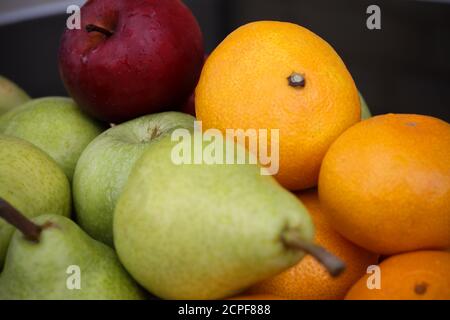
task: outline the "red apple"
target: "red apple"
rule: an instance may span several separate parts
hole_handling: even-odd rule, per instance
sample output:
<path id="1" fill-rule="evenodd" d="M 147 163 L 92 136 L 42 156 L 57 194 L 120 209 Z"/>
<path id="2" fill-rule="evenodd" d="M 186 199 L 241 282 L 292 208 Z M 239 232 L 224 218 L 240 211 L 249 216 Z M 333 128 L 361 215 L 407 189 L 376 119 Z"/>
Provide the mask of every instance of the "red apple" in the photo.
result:
<path id="1" fill-rule="evenodd" d="M 180 0 L 90 0 L 81 8 L 82 30 L 66 30 L 62 37 L 59 53 L 59 66 L 62 79 L 70 95 L 86 112 L 103 121 L 118 123 L 146 114 L 159 112 L 184 103 L 193 91 L 197 83 L 203 63 L 204 52 L 202 34 L 196 19 L 188 8 Z"/>

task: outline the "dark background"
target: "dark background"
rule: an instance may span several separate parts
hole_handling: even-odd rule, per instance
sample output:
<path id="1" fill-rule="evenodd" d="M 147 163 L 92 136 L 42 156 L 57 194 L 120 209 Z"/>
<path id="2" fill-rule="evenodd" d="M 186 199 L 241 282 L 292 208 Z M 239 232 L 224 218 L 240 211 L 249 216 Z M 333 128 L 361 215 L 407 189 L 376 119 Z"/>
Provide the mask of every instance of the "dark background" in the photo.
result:
<path id="1" fill-rule="evenodd" d="M 373 112 L 379 114 L 391 112 L 402 113 L 415 113 L 432 115 L 450 122 L 450 3 L 427 1 L 407 1 L 393 0 L 387 1 L 337 0 L 185 0 L 198 19 L 205 36 L 206 47 L 209 52 L 229 33 L 239 26 L 251 21 L 267 19 L 289 21 L 297 23 L 310 29 L 328 41 L 342 57 Z M 0 73 L 15 81 L 34 97 L 53 95 L 67 95 L 58 76 L 56 54 L 60 35 L 65 25 L 66 15 L 54 16 L 0 27 Z M 382 17 L 382 30 L 371 31 L 366 28 L 366 10 L 369 4 L 376 4 L 381 7 Z"/>

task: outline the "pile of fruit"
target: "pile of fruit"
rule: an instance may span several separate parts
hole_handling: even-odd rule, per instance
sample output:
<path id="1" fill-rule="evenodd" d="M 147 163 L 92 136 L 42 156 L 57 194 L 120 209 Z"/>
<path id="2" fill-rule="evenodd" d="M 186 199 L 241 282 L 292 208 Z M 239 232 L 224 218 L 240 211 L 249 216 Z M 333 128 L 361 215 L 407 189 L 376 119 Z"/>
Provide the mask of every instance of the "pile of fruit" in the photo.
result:
<path id="1" fill-rule="evenodd" d="M 0 78 L 0 218 L 0 299 L 285 299 L 450 299 L 450 124 L 428 116 L 391 114 L 372 117 L 344 63 L 329 44 L 309 30 L 291 23 L 265 21 L 250 23 L 231 33 L 205 60 L 201 30 L 190 10 L 178 0 L 157 1 L 91 0 L 81 9 L 82 29 L 64 31 L 59 52 L 60 74 L 71 98 L 50 97 L 31 100 L 20 88 L 5 78 Z M 199 130 L 194 121 L 201 121 L 203 130 L 279 130 L 279 169 L 275 176 L 263 175 L 259 164 L 175 164 L 172 154 L 177 144 L 172 135 L 179 128 L 193 134 Z M 248 154 L 247 144 L 239 144 L 237 150 Z M 194 151 L 198 142 L 191 138 L 187 144 Z M 201 141 L 202 151 L 215 142 Z M 195 109 L 196 117 L 180 111 Z"/>

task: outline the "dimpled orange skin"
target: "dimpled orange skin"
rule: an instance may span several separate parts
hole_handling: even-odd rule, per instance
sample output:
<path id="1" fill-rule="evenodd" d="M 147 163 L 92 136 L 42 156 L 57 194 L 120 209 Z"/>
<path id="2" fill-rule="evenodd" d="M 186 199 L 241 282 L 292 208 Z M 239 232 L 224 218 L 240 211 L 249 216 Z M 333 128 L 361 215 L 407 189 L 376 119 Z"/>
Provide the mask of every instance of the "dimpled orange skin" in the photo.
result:
<path id="1" fill-rule="evenodd" d="M 273 294 L 284 298 L 301 300 L 312 299 L 316 300 L 343 299 L 351 286 L 366 273 L 368 267 L 378 262 L 378 255 L 369 252 L 348 241 L 337 233 L 332 227 L 324 215 L 322 209 L 318 200 L 317 191 L 313 190 L 302 193 L 299 196 L 300 200 L 304 203 L 311 215 L 316 228 L 315 243 L 322 246 L 330 252 L 343 260 L 346 265 L 346 270 L 338 278 L 332 278 L 323 266 L 310 256 L 307 256 L 295 266 L 282 273 L 255 286 L 249 290 L 249 294 Z"/>
<path id="2" fill-rule="evenodd" d="M 420 251 L 393 256 L 384 261 L 380 264 L 381 276 L 381 290 L 369 290 L 367 285 L 369 277 L 373 277 L 373 275 L 366 275 L 353 286 L 346 296 L 346 300 L 450 300 L 450 252 L 436 251 Z"/>
<path id="3" fill-rule="evenodd" d="M 356 125 L 348 130 L 332 145 L 323 162 L 319 183 L 319 196 L 334 227 L 344 236 L 361 246 L 374 252 L 387 255 L 423 249 L 438 249 L 450 247 L 450 125 L 438 119 L 426 116 L 389 114 L 372 118 Z"/>
<path id="4" fill-rule="evenodd" d="M 302 190 L 317 185 L 319 170 L 322 159 L 332 142 L 346 129 L 360 120 L 360 102 L 355 84 L 345 65 L 331 46 L 317 35 L 302 27 L 290 23 L 267 21 L 261 21 L 248 24 L 239 28 L 228 36 L 209 57 L 204 66 L 196 92 L 196 113 L 204 128 L 227 129 L 280 129 L 280 170 L 276 177 L 281 184 L 291 190 Z M 289 86 L 288 77 L 294 72 L 304 75 L 306 83 L 303 88 Z"/>

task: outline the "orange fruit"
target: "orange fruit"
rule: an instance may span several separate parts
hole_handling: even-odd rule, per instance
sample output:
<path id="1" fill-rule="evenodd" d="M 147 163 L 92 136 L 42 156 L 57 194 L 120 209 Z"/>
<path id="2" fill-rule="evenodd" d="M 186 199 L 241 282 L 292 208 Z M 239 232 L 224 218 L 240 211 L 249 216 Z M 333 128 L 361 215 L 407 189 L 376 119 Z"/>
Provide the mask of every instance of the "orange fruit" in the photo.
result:
<path id="1" fill-rule="evenodd" d="M 345 130 L 360 120 L 361 115 L 359 95 L 351 75 L 338 55 L 330 45 L 314 33 L 296 24 L 270 21 L 261 21 L 245 25 L 233 32 L 214 50 L 205 63 L 196 91 L 196 112 L 198 119 L 202 121 L 204 129 L 218 129 L 224 131 L 228 129 L 279 129 L 279 171 L 276 177 L 281 184 L 291 190 L 298 190 L 316 186 L 321 162 L 331 143 Z"/>
<path id="2" fill-rule="evenodd" d="M 441 251 L 419 251 L 390 257 L 380 264 L 380 289 L 369 289 L 367 283 L 372 281 L 368 278 L 372 275 L 366 275 L 353 286 L 346 296 L 346 300 L 450 300 L 450 253 Z"/>
<path id="3" fill-rule="evenodd" d="M 291 299 L 343 299 L 349 289 L 362 275 L 366 273 L 367 267 L 377 263 L 377 255 L 369 252 L 361 248 L 350 242 L 338 234 L 326 218 L 319 203 L 316 191 L 309 191 L 298 196 L 308 209 L 311 215 L 316 228 L 315 242 L 340 258 L 346 263 L 346 269 L 338 278 L 332 278 L 323 266 L 312 257 L 308 255 L 295 266 L 282 273 L 255 286 L 248 291 L 252 294 L 272 294 Z"/>
<path id="4" fill-rule="evenodd" d="M 272 295 L 247 295 L 245 296 L 239 296 L 228 299 L 229 300 L 245 300 L 249 301 L 256 300 L 285 300 L 280 297 L 279 297 Z"/>
<path id="5" fill-rule="evenodd" d="M 355 125 L 338 138 L 329 150 L 323 162 L 319 183 L 319 196 L 334 227 L 343 235 L 360 246 L 377 253 L 388 255 L 422 249 L 438 249 L 450 247 L 450 125 L 438 119 L 426 116 L 389 114 L 372 118 Z"/>

